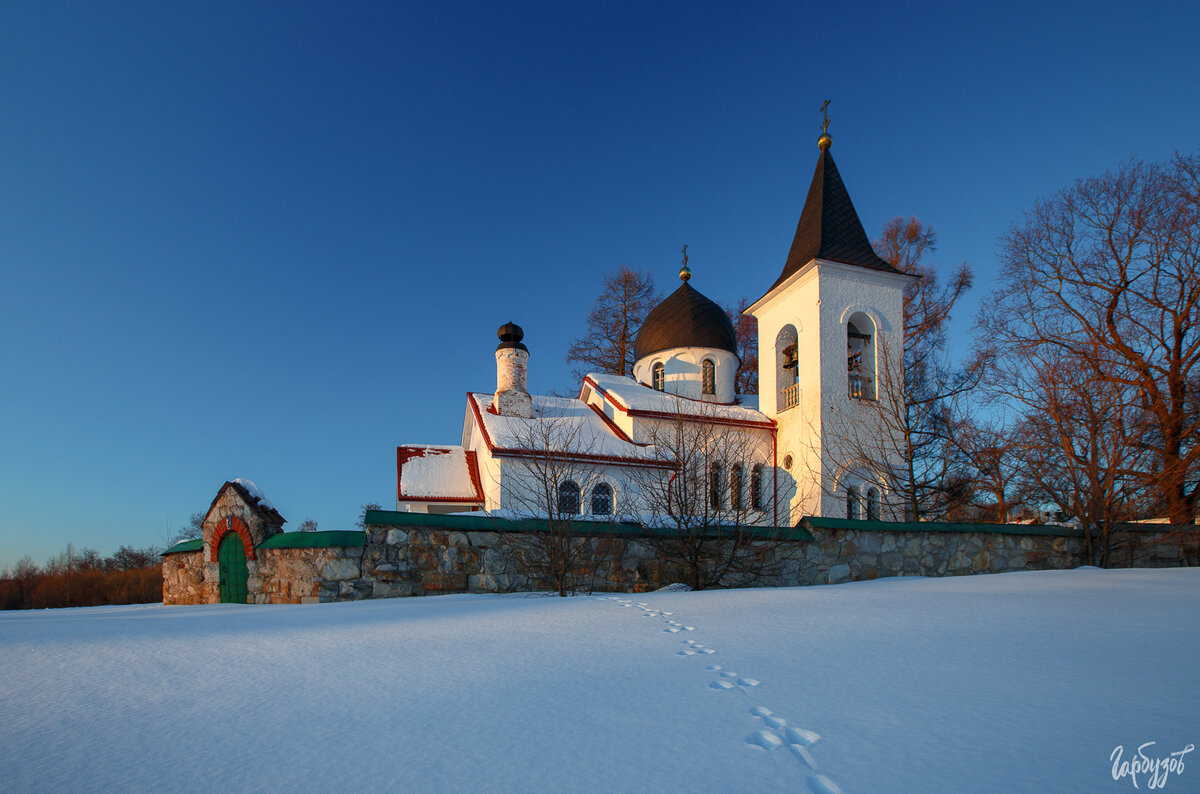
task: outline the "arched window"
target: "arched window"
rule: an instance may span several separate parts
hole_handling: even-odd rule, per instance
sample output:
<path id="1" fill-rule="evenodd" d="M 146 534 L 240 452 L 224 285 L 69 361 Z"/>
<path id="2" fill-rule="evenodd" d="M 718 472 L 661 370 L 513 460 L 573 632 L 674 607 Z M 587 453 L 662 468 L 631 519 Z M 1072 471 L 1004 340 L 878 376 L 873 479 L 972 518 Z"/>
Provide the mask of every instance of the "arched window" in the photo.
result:
<path id="1" fill-rule="evenodd" d="M 591 513 L 594 515 L 612 515 L 613 511 L 613 490 L 611 486 L 606 483 L 599 483 L 593 488 L 591 496 Z"/>
<path id="2" fill-rule="evenodd" d="M 872 487 L 867 489 L 866 500 L 866 519 L 872 521 L 878 521 L 880 518 L 879 503 L 879 493 L 876 488 Z"/>
<path id="3" fill-rule="evenodd" d="M 756 464 L 752 467 L 750 485 L 750 493 L 751 507 L 757 510 L 763 510 L 763 496 L 762 492 L 763 474 L 764 468 L 762 464 Z"/>
<path id="4" fill-rule="evenodd" d="M 846 490 L 846 519 L 859 519 L 859 491 L 857 487 L 853 486 L 849 486 Z"/>
<path id="5" fill-rule="evenodd" d="M 702 393 L 706 395 L 715 395 L 715 363 L 710 359 L 705 359 L 702 363 Z"/>
<path id="6" fill-rule="evenodd" d="M 868 315 L 862 312 L 856 312 L 847 323 L 847 344 L 849 396 L 853 399 L 875 399 L 875 387 L 876 365 L 875 356 L 874 323 Z"/>
<path id="7" fill-rule="evenodd" d="M 719 510 L 723 503 L 721 467 L 717 461 L 710 464 L 709 473 L 709 499 L 711 508 L 715 510 Z"/>
<path id="8" fill-rule="evenodd" d="M 558 487 L 557 502 L 557 509 L 559 514 L 564 515 L 576 515 L 580 513 L 580 487 L 573 481 L 568 479 L 561 482 Z"/>
<path id="9" fill-rule="evenodd" d="M 665 366 L 661 363 L 655 363 L 652 368 L 652 387 L 656 390 L 661 391 L 665 391 Z"/>
<path id="10" fill-rule="evenodd" d="M 740 464 L 734 464 L 730 470 L 730 505 L 733 510 L 741 510 L 743 503 L 743 466 Z"/>
<path id="11" fill-rule="evenodd" d="M 795 326 L 788 324 L 779 331 L 775 342 L 776 378 L 776 411 L 782 411 L 795 407 L 799 404 L 798 365 L 798 334 Z"/>

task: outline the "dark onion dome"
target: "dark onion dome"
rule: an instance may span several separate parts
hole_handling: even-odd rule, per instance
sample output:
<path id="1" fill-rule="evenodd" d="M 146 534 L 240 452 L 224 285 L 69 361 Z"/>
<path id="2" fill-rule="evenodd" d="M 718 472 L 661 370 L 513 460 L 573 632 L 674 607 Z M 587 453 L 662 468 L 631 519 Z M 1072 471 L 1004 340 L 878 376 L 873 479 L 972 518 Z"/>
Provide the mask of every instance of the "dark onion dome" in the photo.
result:
<path id="1" fill-rule="evenodd" d="M 497 347 L 497 350 L 509 348 L 513 348 L 528 352 L 528 348 L 522 343 L 523 335 L 523 331 L 521 327 L 510 321 L 499 328 L 497 333 L 500 343 Z"/>
<path id="2" fill-rule="evenodd" d="M 681 286 L 648 314 L 640 329 L 635 342 L 635 358 L 639 360 L 656 352 L 679 347 L 698 347 L 725 350 L 737 355 L 736 337 L 732 323 L 724 310 L 695 289 L 685 280 Z"/>

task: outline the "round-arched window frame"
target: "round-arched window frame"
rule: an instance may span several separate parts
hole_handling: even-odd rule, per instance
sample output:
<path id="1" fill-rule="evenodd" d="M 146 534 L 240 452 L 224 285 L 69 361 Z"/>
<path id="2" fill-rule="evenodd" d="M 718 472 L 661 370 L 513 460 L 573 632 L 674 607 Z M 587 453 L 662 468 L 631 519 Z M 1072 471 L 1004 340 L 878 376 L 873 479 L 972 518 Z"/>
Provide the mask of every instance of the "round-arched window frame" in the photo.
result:
<path id="1" fill-rule="evenodd" d="M 576 515 L 580 513 L 580 487 L 572 480 L 567 479 L 559 483 L 557 491 L 557 510 L 560 515 Z"/>
<path id="2" fill-rule="evenodd" d="M 599 483 L 593 487 L 591 494 L 591 513 L 594 515 L 612 515 L 614 511 L 614 494 L 612 486 L 606 483 Z"/>
<path id="3" fill-rule="evenodd" d="M 659 362 L 654 364 L 652 368 L 652 387 L 658 391 L 665 391 L 665 367 L 663 363 Z"/>
<path id="4" fill-rule="evenodd" d="M 702 363 L 702 393 L 706 395 L 715 395 L 715 364 L 712 359 L 705 358 Z"/>

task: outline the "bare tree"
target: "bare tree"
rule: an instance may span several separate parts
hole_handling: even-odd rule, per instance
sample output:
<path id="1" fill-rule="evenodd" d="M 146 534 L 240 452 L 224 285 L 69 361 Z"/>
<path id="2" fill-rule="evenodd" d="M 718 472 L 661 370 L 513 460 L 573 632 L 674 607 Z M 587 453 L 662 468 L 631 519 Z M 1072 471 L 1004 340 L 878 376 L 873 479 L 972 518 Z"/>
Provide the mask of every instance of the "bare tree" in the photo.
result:
<path id="1" fill-rule="evenodd" d="M 1028 503 L 1030 488 L 1029 472 L 1026 456 L 1020 453 L 1028 430 L 1020 426 L 1013 428 L 1006 427 L 1002 421 L 964 417 L 950 434 L 951 441 L 964 459 L 971 476 L 970 489 L 970 503 L 957 512 L 950 511 L 948 518 L 1001 523 L 1007 523 Z"/>
<path id="2" fill-rule="evenodd" d="M 187 524 L 179 530 L 166 539 L 166 544 L 167 548 L 188 540 L 197 539 L 203 536 L 203 521 L 205 517 L 205 513 L 198 512 L 191 515 Z"/>
<path id="3" fill-rule="evenodd" d="M 298 527 L 298 531 L 303 532 L 314 532 L 318 531 L 318 526 L 317 521 L 307 517 Z"/>
<path id="4" fill-rule="evenodd" d="M 579 379 L 589 372 L 632 376 L 634 361 L 634 344 L 639 330 L 646 316 L 660 301 L 651 275 L 633 270 L 622 264 L 616 273 L 603 275 L 603 288 L 588 316 L 585 334 L 570 344 L 566 359 L 568 363 L 581 365 L 575 373 Z"/>
<path id="5" fill-rule="evenodd" d="M 674 462 L 671 469 L 636 468 L 630 475 L 638 500 L 628 505 L 632 518 L 659 530 L 649 541 L 663 563 L 680 567 L 692 589 L 746 585 L 775 574 L 787 563 L 773 516 L 782 509 L 780 523 L 790 526 L 790 492 L 780 493 L 770 459 L 770 436 L 762 430 L 723 422 L 718 406 L 677 396 L 670 419 L 658 420 L 648 431 L 647 439 L 660 457 Z"/>
<path id="6" fill-rule="evenodd" d="M 1173 523 L 1192 523 L 1200 494 L 1200 420 L 1188 391 L 1200 378 L 1200 157 L 1178 155 L 1166 164 L 1132 160 L 1101 176 L 1083 179 L 1049 199 L 1040 201 L 1003 237 L 1001 285 L 986 306 L 980 321 L 981 333 L 997 358 L 1018 362 L 1034 357 L 1050 361 L 1055 350 L 1068 360 L 1085 350 L 1096 362 L 1094 386 L 1107 381 L 1102 412 L 1111 420 L 1136 424 L 1118 429 L 1119 436 L 1150 454 L 1151 464 L 1140 471 L 1141 480 L 1159 499 Z M 1110 406 L 1108 394 L 1122 405 Z"/>
<path id="7" fill-rule="evenodd" d="M 1097 346 L 1068 350 L 1054 346 L 1032 345 L 994 357 L 985 385 L 985 390 L 1020 410 L 1024 418 L 1010 431 L 1009 466 L 1023 468 L 1031 501 L 1053 504 L 1065 515 L 1076 517 L 1085 533 L 1086 553 L 1093 564 L 1106 565 L 1112 530 L 1117 523 L 1134 517 L 1145 505 L 1142 471 L 1150 461 L 1145 446 L 1132 436 L 1145 426 L 1134 390 L 1111 375 L 1121 367 Z"/>
<path id="8" fill-rule="evenodd" d="M 735 310 L 727 306 L 723 307 L 729 316 L 734 328 L 740 365 L 735 375 L 734 393 L 738 395 L 749 395 L 758 394 L 758 338 L 757 319 L 745 312 L 751 302 L 746 298 L 741 298 Z"/>
<path id="9" fill-rule="evenodd" d="M 369 511 L 377 511 L 382 509 L 381 505 L 374 503 L 364 503 L 360 509 L 360 513 L 355 525 L 360 529 L 366 529 L 366 513 Z"/>
<path id="10" fill-rule="evenodd" d="M 542 521 L 545 530 L 520 533 L 504 533 L 499 537 L 511 552 L 521 572 L 553 589 L 561 597 L 590 587 L 586 577 L 592 562 L 590 547 L 578 533 L 585 521 L 585 508 L 594 508 L 587 513 L 597 518 L 597 487 L 607 496 L 606 514 L 612 517 L 614 493 L 604 476 L 604 466 L 596 462 L 593 453 L 598 442 L 589 429 L 590 410 L 585 409 L 582 417 L 568 410 L 557 410 L 543 403 L 536 403 L 533 418 L 505 417 L 511 428 L 505 444 L 522 452 L 519 457 L 507 457 L 501 462 L 500 477 L 501 502 L 505 512 Z"/>

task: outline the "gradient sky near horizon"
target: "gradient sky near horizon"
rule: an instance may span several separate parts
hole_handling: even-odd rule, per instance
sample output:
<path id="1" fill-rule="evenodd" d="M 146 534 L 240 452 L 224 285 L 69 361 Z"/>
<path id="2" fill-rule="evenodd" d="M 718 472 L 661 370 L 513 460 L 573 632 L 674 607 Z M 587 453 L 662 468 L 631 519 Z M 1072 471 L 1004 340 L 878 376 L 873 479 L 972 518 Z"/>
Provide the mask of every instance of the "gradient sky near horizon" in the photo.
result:
<path id="1" fill-rule="evenodd" d="M 674 289 L 681 245 L 687 242 L 695 287 L 721 303 L 762 295 L 783 266 L 817 156 L 821 101 L 829 97 L 834 156 L 869 235 L 894 215 L 915 215 L 936 227 L 939 265 L 972 264 L 978 283 L 954 321 L 960 346 L 997 270 L 997 238 L 1038 199 L 1133 156 L 1156 160 L 1200 148 L 1200 3 L 1102 3 L 352 3 L 42 3 L 4 4 L 0 22 L 0 569 L 29 554 L 39 563 L 71 542 L 110 554 L 117 546 L 161 543 L 235 476 L 254 478 L 294 528 L 309 516 L 323 529 L 351 528 L 364 502 L 394 503 L 396 444 L 459 442 L 466 390 L 492 391 L 496 327 L 510 319 L 525 327 L 533 391 L 577 389 L 564 357 L 598 291 L 602 275 L 623 263 L 652 272 L 661 290 Z"/>

